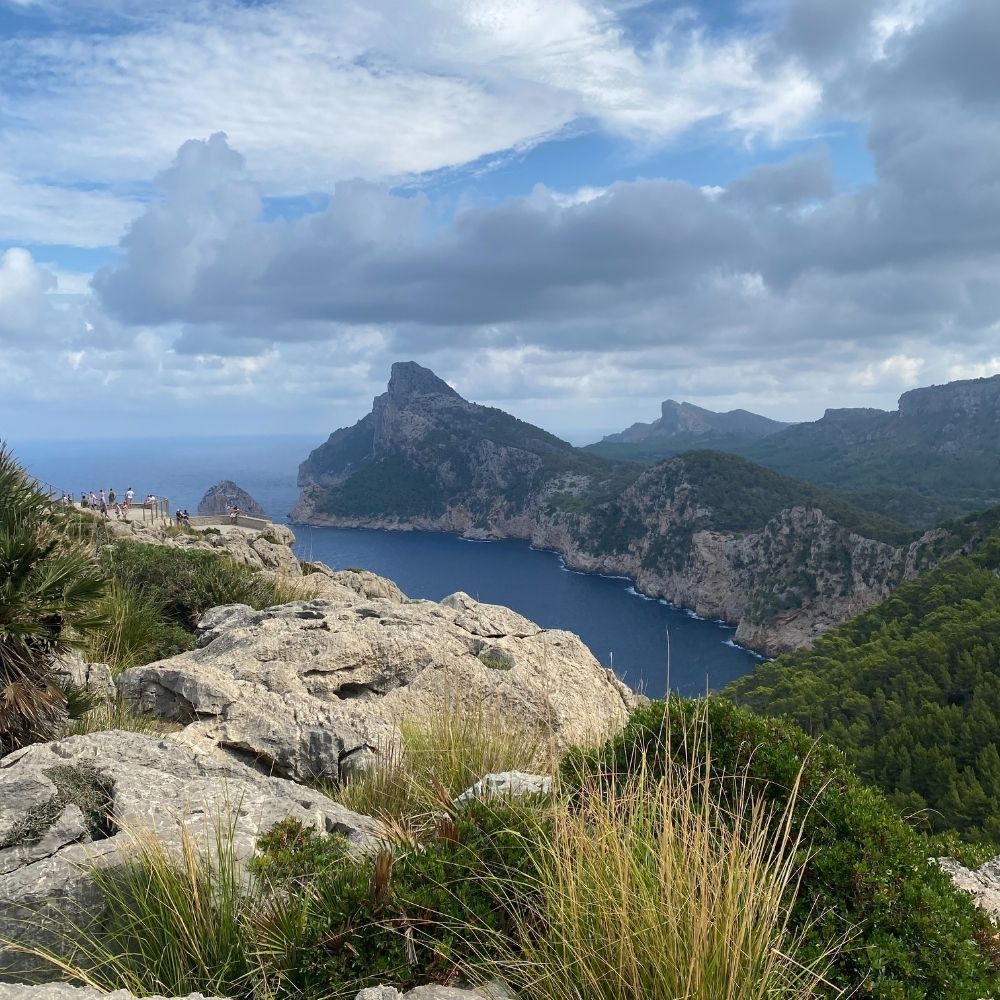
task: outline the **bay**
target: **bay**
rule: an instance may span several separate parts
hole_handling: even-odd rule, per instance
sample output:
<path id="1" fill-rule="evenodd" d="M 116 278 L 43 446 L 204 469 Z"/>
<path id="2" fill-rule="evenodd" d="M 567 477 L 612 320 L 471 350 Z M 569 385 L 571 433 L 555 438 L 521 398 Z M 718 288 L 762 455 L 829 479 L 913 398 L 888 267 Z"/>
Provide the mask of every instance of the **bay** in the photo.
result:
<path id="1" fill-rule="evenodd" d="M 480 600 L 510 607 L 546 628 L 563 628 L 579 635 L 600 661 L 633 687 L 657 698 L 666 692 L 668 629 L 670 652 L 670 687 L 688 696 L 718 689 L 751 669 L 758 657 L 733 645 L 734 630 L 722 623 L 703 620 L 684 610 L 636 594 L 628 580 L 567 571 L 557 555 L 532 549 L 525 541 L 473 542 L 440 533 L 373 531 L 297 526 L 296 552 L 302 558 L 322 561 L 335 568 L 360 567 L 393 579 L 408 596 L 436 600 L 461 589 Z M 231 438 L 95 440 L 49 442 L 13 439 L 9 442 L 19 460 L 38 478 L 70 493 L 114 487 L 119 494 L 131 485 L 139 497 L 151 492 L 193 513 L 205 489 L 224 478 L 232 479 L 256 498 L 276 521 L 286 521 L 297 494 L 295 480 L 298 462 L 318 443 L 314 437 Z"/>

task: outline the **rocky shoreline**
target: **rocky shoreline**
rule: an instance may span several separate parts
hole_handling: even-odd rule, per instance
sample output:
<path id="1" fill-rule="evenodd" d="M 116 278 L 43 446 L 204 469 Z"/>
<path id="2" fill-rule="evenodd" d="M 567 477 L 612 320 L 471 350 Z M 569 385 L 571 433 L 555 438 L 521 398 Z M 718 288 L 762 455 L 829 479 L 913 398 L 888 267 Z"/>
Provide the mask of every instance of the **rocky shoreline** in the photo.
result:
<path id="1" fill-rule="evenodd" d="M 493 519 L 489 528 L 477 527 L 464 508 L 450 510 L 440 517 L 345 517 L 318 513 L 311 503 L 307 487 L 292 513 L 292 524 L 352 529 L 439 532 L 477 541 L 521 540 L 558 556 L 571 571 L 626 578 L 643 597 L 665 600 L 702 618 L 722 621 L 736 629 L 735 643 L 760 655 L 773 656 L 803 646 L 828 629 L 888 596 L 894 588 L 928 566 L 929 553 L 945 534 L 939 530 L 928 532 L 909 545 L 897 547 L 850 533 L 819 510 L 798 507 L 784 512 L 761 532 L 737 537 L 719 532 L 701 531 L 692 533 L 690 565 L 668 572 L 646 566 L 642 550 L 618 554 L 589 552 L 574 539 L 571 526 L 551 518 L 518 517 Z M 781 572 L 770 560 L 777 541 L 786 552 L 809 545 L 811 561 L 818 569 L 835 550 L 847 551 L 853 571 L 849 593 L 844 594 L 844 579 L 818 573 L 826 591 L 799 607 L 776 613 L 769 621 L 757 622 L 750 615 L 761 577 Z"/>

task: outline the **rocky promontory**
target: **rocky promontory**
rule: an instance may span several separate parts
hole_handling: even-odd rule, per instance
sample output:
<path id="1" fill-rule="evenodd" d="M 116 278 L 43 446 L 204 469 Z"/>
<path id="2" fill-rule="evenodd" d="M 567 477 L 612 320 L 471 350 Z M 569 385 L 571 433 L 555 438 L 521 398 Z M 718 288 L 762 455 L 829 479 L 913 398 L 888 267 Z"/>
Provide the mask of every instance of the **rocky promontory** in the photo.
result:
<path id="1" fill-rule="evenodd" d="M 372 411 L 354 426 L 338 430 L 301 465 L 295 522 L 351 527 L 439 530 L 474 538 L 519 538 L 561 553 L 571 569 L 629 576 L 645 595 L 669 599 L 702 615 L 738 625 L 738 641 L 769 655 L 797 647 L 885 596 L 958 542 L 935 530 L 920 536 L 886 518 L 853 508 L 841 499 L 731 455 L 705 451 L 689 452 L 650 467 L 609 460 L 571 445 L 500 410 L 469 403 L 435 374 L 413 363 L 394 364 L 387 392 L 375 399 Z"/>

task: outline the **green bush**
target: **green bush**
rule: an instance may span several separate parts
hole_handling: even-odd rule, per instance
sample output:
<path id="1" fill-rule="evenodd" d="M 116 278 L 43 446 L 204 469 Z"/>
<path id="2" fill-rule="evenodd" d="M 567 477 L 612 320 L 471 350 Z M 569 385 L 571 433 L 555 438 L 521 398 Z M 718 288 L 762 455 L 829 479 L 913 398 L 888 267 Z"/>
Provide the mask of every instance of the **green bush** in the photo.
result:
<path id="1" fill-rule="evenodd" d="M 228 554 L 204 550 L 179 549 L 127 541 L 116 541 L 101 550 L 101 566 L 112 582 L 106 600 L 106 612 L 112 623 L 107 632 L 96 637 L 89 653 L 94 660 L 109 663 L 116 670 L 173 655 L 194 646 L 193 638 L 199 618 L 211 607 L 241 603 L 260 609 L 303 598 L 303 589 L 293 581 L 284 581 L 234 561 Z"/>
<path id="2" fill-rule="evenodd" d="M 880 793 L 862 784 L 836 749 L 814 741 L 794 725 L 762 718 L 721 698 L 699 703 L 673 698 L 668 703 L 656 702 L 635 712 L 624 732 L 597 751 L 570 753 L 564 763 L 564 779 L 571 783 L 628 774 L 645 765 L 662 769 L 667 759 L 690 766 L 681 747 L 668 752 L 669 733 L 688 731 L 697 712 L 704 712 L 713 768 L 720 777 L 747 770 L 767 797 L 780 807 L 802 771 L 796 815 L 807 846 L 800 890 L 793 912 L 792 929 L 805 932 L 803 959 L 819 954 L 845 935 L 852 935 L 835 960 L 831 975 L 834 984 L 880 1000 L 978 1000 L 997 988 L 997 974 L 975 942 L 987 939 L 993 930 L 986 917 L 928 859 L 921 838 L 905 824 Z"/>
<path id="3" fill-rule="evenodd" d="M 514 657 L 508 652 L 499 648 L 490 648 L 481 652 L 478 658 L 487 668 L 496 670 L 507 671 L 512 669 L 515 665 Z"/>
<path id="4" fill-rule="evenodd" d="M 281 945 L 265 964 L 280 995 L 326 997 L 335 986 L 337 996 L 353 997 L 359 989 L 388 981 L 404 989 L 426 982 L 450 982 L 459 971 L 498 953 L 514 926 L 511 910 L 530 889 L 535 861 L 531 848 L 540 836 L 543 814 L 530 803 L 472 803 L 453 816 L 440 821 L 437 839 L 394 852 L 389 847 L 361 863 L 347 855 L 339 838 L 321 836 L 291 820 L 281 823 L 258 843 L 262 854 L 251 863 L 255 876 L 269 886 L 269 896 L 278 902 L 268 917 L 272 938 Z"/>

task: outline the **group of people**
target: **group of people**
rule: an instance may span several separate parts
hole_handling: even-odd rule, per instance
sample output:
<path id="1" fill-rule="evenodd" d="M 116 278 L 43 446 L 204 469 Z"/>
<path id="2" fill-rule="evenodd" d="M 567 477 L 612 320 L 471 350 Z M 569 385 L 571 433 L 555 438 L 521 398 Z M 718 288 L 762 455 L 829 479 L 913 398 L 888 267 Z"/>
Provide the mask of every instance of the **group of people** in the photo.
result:
<path id="1" fill-rule="evenodd" d="M 190 516 L 187 509 L 181 509 L 179 507 L 175 513 L 175 523 L 179 526 L 183 526 L 190 527 Z"/>
<path id="2" fill-rule="evenodd" d="M 96 510 L 106 518 L 110 517 L 109 510 L 114 512 L 116 519 L 127 521 L 129 512 L 134 502 L 134 490 L 130 487 L 126 490 L 123 498 L 119 498 L 114 489 L 110 488 L 107 493 L 102 489 L 97 492 L 91 491 L 81 491 L 81 507 Z M 146 505 L 155 502 L 156 498 L 152 495 L 148 495 L 146 499 Z"/>

